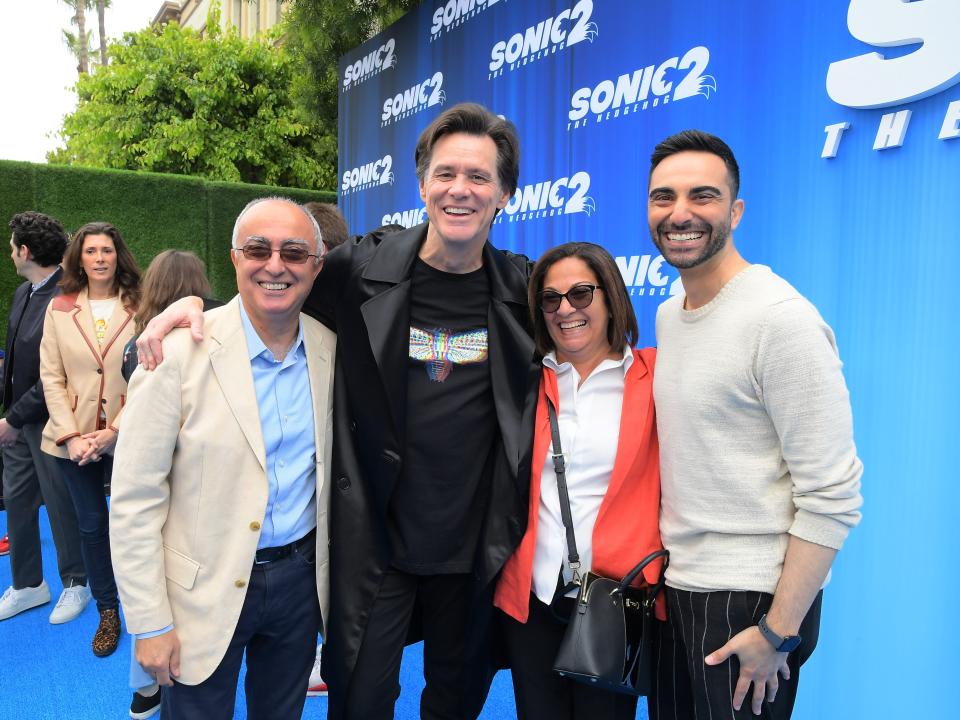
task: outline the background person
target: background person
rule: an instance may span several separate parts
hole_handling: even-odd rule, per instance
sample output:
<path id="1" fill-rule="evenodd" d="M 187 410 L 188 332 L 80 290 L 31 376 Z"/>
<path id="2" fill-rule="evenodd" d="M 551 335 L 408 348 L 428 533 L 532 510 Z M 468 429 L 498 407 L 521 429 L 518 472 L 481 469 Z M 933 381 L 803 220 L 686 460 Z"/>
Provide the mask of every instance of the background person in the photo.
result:
<path id="1" fill-rule="evenodd" d="M 110 481 L 113 451 L 126 394 L 126 383 L 120 373 L 123 346 L 133 335 L 133 317 L 139 302 L 139 270 L 119 231 L 107 222 L 93 222 L 80 227 L 67 249 L 63 262 L 62 294 L 52 300 L 46 311 L 40 351 L 41 377 L 50 418 L 43 431 L 42 450 L 54 457 L 74 503 L 80 532 L 82 552 L 92 593 L 101 617 L 92 644 L 94 654 L 103 657 L 115 651 L 120 636 L 119 601 L 111 562 L 107 505 L 103 489 Z"/>
<path id="2" fill-rule="evenodd" d="M 546 398 L 556 406 L 572 518 L 582 574 L 590 570 L 618 580 L 648 554 L 662 548 L 657 527 L 659 506 L 659 463 L 652 390 L 655 349 L 636 349 L 638 329 L 633 308 L 615 261 L 603 247 L 588 243 L 569 243 L 548 249 L 533 268 L 528 294 L 535 339 L 543 365 L 536 419 L 527 529 L 518 549 L 507 562 L 496 589 L 495 604 L 505 613 L 504 630 L 519 720 L 633 720 L 638 698 L 601 690 L 558 676 L 552 668 L 567 625 L 556 617 L 568 617 L 574 606 L 576 591 L 555 598 L 572 579 L 555 470 L 550 458 L 553 451 Z M 658 582 L 661 561 L 647 565 L 636 584 Z"/>
<path id="3" fill-rule="evenodd" d="M 125 381 L 129 382 L 133 370 L 137 367 L 136 338 L 150 320 L 177 299 L 191 295 L 207 298 L 211 293 L 203 261 L 192 252 L 172 249 L 161 252 L 151 261 L 142 278 L 140 305 L 134 318 L 135 336 L 129 340 L 124 350 L 121 372 Z M 129 685 L 134 690 L 129 712 L 131 720 L 144 720 L 159 712 L 161 700 L 160 689 L 154 676 L 147 674 L 135 659 L 135 642 L 131 642 L 130 674 Z M 205 310 L 222 304 L 205 300 Z"/>
<path id="4" fill-rule="evenodd" d="M 327 252 L 343 244 L 347 241 L 349 233 L 345 220 L 336 205 L 330 203 L 308 202 L 304 206 L 312 215 L 320 227 L 323 244 Z M 322 644 L 318 644 L 313 668 L 309 680 L 307 692 L 307 696 L 322 696 L 327 694 L 328 688 L 322 677 L 321 669 L 322 651 Z"/>
<path id="5" fill-rule="evenodd" d="M 40 348 L 45 310 L 51 298 L 60 294 L 59 282 L 64 274 L 59 265 L 68 242 L 67 234 L 57 220 L 37 212 L 23 212 L 11 219 L 11 258 L 18 274 L 26 280 L 14 293 L 6 336 L 6 362 L 3 373 L 3 403 L 7 413 L 0 423 L 0 444 L 3 448 L 3 470 L 8 532 L 15 544 L 10 554 L 13 584 L 0 599 L 0 619 L 9 618 L 24 610 L 49 602 L 52 596 L 43 575 L 39 520 L 39 505 L 45 504 L 57 555 L 60 578 L 64 589 L 50 616 L 50 623 L 64 623 L 77 617 L 90 601 L 76 515 L 68 489 L 53 459 L 40 450 L 42 431 L 48 417 L 40 375 Z"/>

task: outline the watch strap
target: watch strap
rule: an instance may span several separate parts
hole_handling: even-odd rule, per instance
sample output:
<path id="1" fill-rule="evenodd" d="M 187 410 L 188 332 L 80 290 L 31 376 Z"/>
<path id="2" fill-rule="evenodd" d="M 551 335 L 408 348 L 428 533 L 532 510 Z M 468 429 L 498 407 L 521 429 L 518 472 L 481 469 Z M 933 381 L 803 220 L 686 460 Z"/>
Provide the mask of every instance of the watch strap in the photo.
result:
<path id="1" fill-rule="evenodd" d="M 771 629 L 767 623 L 766 618 L 766 613 L 759 620 L 757 626 L 763 636 L 777 652 L 789 652 L 795 649 L 801 643 L 801 638 L 799 635 L 785 636 L 781 636 Z"/>

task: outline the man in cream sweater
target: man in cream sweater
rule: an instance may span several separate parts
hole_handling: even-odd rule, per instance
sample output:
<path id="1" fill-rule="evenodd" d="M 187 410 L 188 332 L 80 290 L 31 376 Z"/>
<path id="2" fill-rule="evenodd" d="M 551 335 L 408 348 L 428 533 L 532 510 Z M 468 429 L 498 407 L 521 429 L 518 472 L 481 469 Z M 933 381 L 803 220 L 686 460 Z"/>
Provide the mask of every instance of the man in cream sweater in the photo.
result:
<path id="1" fill-rule="evenodd" d="M 807 300 L 765 266 L 748 264 L 735 249 L 733 235 L 745 207 L 738 197 L 739 169 L 731 150 L 720 138 L 698 131 L 683 131 L 661 142 L 652 155 L 648 202 L 650 235 L 665 259 L 679 270 L 685 292 L 664 302 L 657 315 L 658 362 L 654 387 L 661 452 L 662 496 L 660 524 L 663 542 L 671 554 L 667 578 L 669 620 L 663 627 L 658 683 L 650 704 L 653 718 L 748 717 L 790 718 L 801 665 L 816 647 L 822 594 L 835 554 L 859 518 L 861 465 L 854 446 L 850 405 L 833 332 Z"/>

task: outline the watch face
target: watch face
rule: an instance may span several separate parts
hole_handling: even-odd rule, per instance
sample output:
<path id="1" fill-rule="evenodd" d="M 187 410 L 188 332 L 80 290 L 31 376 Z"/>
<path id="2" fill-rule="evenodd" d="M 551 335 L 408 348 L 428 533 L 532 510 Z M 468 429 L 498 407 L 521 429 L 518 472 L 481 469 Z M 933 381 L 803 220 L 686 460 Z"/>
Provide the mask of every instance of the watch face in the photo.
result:
<path id="1" fill-rule="evenodd" d="M 801 636 L 788 636 L 783 639 L 783 641 L 778 649 L 779 652 L 791 652 L 797 648 L 801 642 Z"/>

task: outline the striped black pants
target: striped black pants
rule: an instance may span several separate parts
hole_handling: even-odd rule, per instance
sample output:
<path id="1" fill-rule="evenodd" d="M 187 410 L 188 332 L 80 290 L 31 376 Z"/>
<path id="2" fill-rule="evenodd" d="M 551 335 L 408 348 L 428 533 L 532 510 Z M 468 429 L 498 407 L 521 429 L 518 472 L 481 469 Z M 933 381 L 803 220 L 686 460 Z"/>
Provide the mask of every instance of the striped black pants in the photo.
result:
<path id="1" fill-rule="evenodd" d="M 730 638 L 756 623 L 769 609 L 773 596 L 767 593 L 747 591 L 686 592 L 667 587 L 668 621 L 661 624 L 657 661 L 657 675 L 654 691 L 648 699 L 650 720 L 744 720 L 757 718 L 751 711 L 752 687 L 738 712 L 734 710 L 732 699 L 739 675 L 739 663 L 735 654 L 727 662 L 711 667 L 703 662 L 704 657 L 723 646 Z M 760 717 L 769 720 L 787 720 L 791 715 L 795 701 L 801 666 L 813 652 L 818 640 L 822 592 L 815 599 L 798 632 L 804 640 L 788 658 L 791 677 L 787 682 L 781 678 L 774 703 L 764 701 Z"/>

